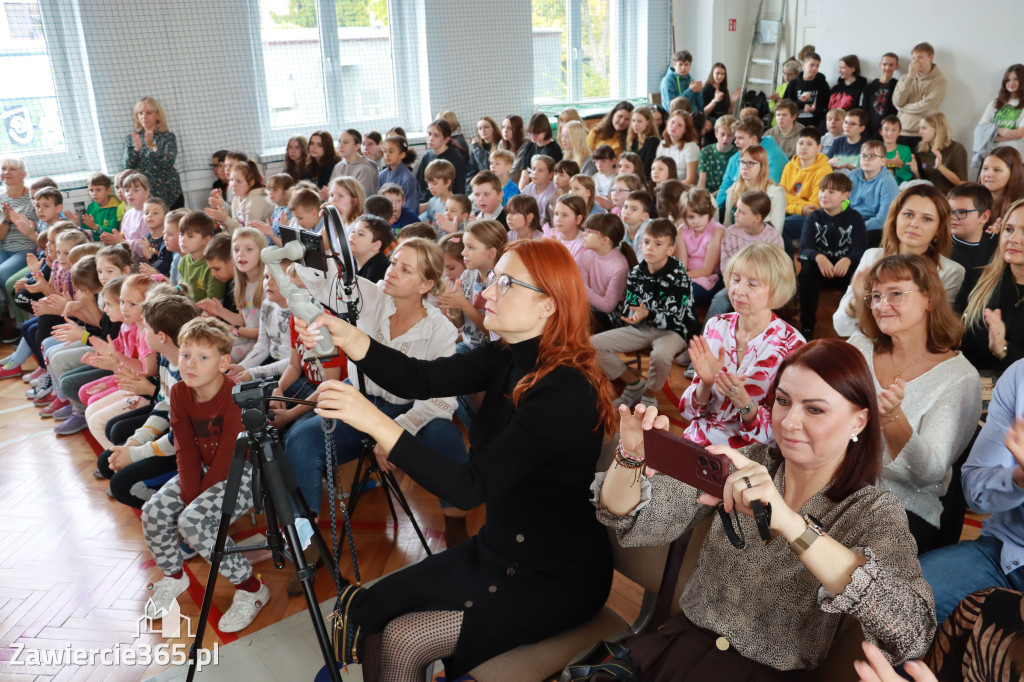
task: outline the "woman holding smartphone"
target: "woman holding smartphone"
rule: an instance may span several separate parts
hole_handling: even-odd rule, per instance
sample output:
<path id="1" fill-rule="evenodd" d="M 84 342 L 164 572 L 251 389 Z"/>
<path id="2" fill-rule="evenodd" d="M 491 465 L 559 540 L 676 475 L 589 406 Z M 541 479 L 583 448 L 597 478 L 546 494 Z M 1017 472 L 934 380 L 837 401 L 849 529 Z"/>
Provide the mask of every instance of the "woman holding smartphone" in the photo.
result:
<path id="1" fill-rule="evenodd" d="M 855 621 L 894 664 L 923 655 L 937 627 L 931 590 L 922 577 L 903 507 L 894 495 L 878 491 L 873 485 L 879 476 L 883 449 L 877 401 L 870 369 L 859 351 L 843 340 L 817 340 L 796 350 L 783 361 L 772 387 L 771 421 L 779 447 L 756 444 L 739 451 L 720 445 L 708 446 L 708 452 L 727 455 L 735 470 L 725 481 L 723 505 L 746 539 L 746 547 L 738 551 L 727 537 L 721 514 L 713 518 L 691 577 L 680 598 L 681 611 L 656 633 L 635 637 L 625 643 L 644 680 L 659 682 L 694 682 L 711 678 L 766 681 L 803 680 L 824 661 L 837 634 Z M 644 466 L 644 431 L 669 428 L 668 418 L 640 405 L 633 414 L 620 407 L 621 442 L 612 467 L 597 476 L 593 487 L 599 521 L 614 529 L 623 547 L 668 543 L 713 515 L 719 500 L 667 475 L 635 478 Z M 770 507 L 770 542 L 760 542 L 752 508 L 754 500 Z"/>

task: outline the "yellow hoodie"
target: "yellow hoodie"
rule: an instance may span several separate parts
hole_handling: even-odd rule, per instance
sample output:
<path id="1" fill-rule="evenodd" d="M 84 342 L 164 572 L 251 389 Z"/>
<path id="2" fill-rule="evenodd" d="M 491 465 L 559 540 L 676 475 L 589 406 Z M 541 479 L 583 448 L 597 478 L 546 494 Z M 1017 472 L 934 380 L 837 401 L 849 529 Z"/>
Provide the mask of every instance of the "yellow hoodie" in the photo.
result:
<path id="1" fill-rule="evenodd" d="M 819 185 L 822 178 L 833 171 L 826 156 L 819 152 L 813 164 L 806 168 L 801 168 L 801 160 L 795 156 L 786 165 L 783 171 L 780 184 L 786 192 L 786 215 L 800 215 L 805 206 L 818 206 Z"/>

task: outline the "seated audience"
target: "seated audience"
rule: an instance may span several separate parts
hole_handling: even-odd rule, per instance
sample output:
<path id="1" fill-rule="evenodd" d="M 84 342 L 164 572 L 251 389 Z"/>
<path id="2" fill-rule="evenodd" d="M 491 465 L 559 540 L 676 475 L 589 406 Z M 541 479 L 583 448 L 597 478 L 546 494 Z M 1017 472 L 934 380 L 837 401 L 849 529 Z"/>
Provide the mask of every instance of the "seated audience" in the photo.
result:
<path id="1" fill-rule="evenodd" d="M 879 488 L 893 492 L 903 503 L 919 554 L 928 550 L 938 532 L 942 510 L 941 498 L 950 486 L 953 464 L 970 442 L 981 414 L 981 385 L 977 371 L 958 349 L 964 326 L 953 313 L 932 260 L 914 254 L 888 256 L 871 267 L 864 280 L 867 301 L 860 311 L 860 331 L 851 336 L 849 341 L 863 353 L 873 371 L 878 398 L 885 455 Z"/>
<path id="2" fill-rule="evenodd" d="M 1024 356 L 1024 311 L 1021 307 L 1021 288 L 1024 284 L 1024 198 L 1011 204 L 1000 226 L 997 249 L 990 263 L 983 268 L 969 270 L 956 300 L 955 310 L 962 311 L 966 329 L 963 340 L 963 354 L 978 370 L 1001 372 Z"/>
<path id="3" fill-rule="evenodd" d="M 734 145 L 741 152 L 751 146 L 761 146 L 768 155 L 768 172 L 771 180 L 776 183 L 780 181 L 785 167 L 789 160 L 771 137 L 762 137 L 763 125 L 759 119 L 755 118 L 743 119 L 734 126 Z M 716 197 L 717 204 L 721 206 L 725 204 L 727 195 L 729 189 L 739 176 L 740 162 L 740 154 L 734 154 L 729 160 Z M 781 229 L 781 224 L 775 228 Z"/>
<path id="4" fill-rule="evenodd" d="M 992 194 L 992 212 L 988 224 L 996 224 L 1001 222 L 1006 208 L 1012 203 L 1024 197 L 1024 166 L 1020 153 L 1015 149 L 1008 147 L 1000 147 L 993 150 L 983 161 L 978 177 L 978 182 L 987 188 Z"/>
<path id="5" fill-rule="evenodd" d="M 820 291 L 824 288 L 846 290 L 866 248 L 866 233 L 863 217 L 850 206 L 849 200 L 852 183 L 847 176 L 834 171 L 820 180 L 819 197 L 820 207 L 808 215 L 804 224 L 800 242 L 799 257 L 801 267 L 799 275 L 801 331 L 806 340 L 814 339 Z"/>
<path id="6" fill-rule="evenodd" d="M 802 128 L 796 122 L 798 111 L 796 103 L 791 100 L 782 99 L 775 108 L 775 119 L 777 124 L 765 132 L 765 136 L 773 138 L 788 158 L 792 158 L 796 152 L 797 141 Z"/>
<path id="7" fill-rule="evenodd" d="M 532 115 L 525 129 L 529 139 L 524 145 L 517 160 L 517 165 L 513 170 L 525 170 L 533 168 L 536 157 L 543 156 L 551 159 L 552 166 L 562 159 L 563 154 L 561 146 L 552 137 L 553 130 L 546 114 L 539 112 Z M 533 178 L 528 175 L 522 175 L 519 181 L 519 186 L 522 191 Z"/>
<path id="8" fill-rule="evenodd" d="M 633 104 L 627 101 L 619 101 L 589 132 L 587 142 L 591 149 L 596 151 L 599 145 L 608 145 L 616 156 L 625 150 L 626 135 L 631 123 L 631 115 L 634 108 Z"/>
<path id="9" fill-rule="evenodd" d="M 796 154 L 787 164 L 783 172 L 780 184 L 786 194 L 786 213 L 782 233 L 786 251 L 793 251 L 793 244 L 800 239 L 806 216 L 819 208 L 818 196 L 820 182 L 822 178 L 832 172 L 827 156 L 821 153 L 821 133 L 814 127 L 806 126 L 799 131 L 799 136 L 795 148 Z"/>
<path id="10" fill-rule="evenodd" d="M 917 145 L 910 166 L 915 178 L 927 180 L 936 186 L 941 193 L 945 194 L 953 187 L 966 181 L 968 162 L 967 152 L 962 144 L 952 139 L 952 135 L 948 121 L 945 115 L 940 112 L 928 114 L 921 118 L 919 126 L 920 140 Z"/>
<path id="11" fill-rule="evenodd" d="M 880 421 L 870 369 L 860 354 L 846 342 L 829 339 L 809 343 L 785 357 L 772 384 L 771 427 L 779 446 L 758 443 L 738 451 L 723 445 L 708 446 L 710 452 L 727 455 L 737 470 L 726 480 L 723 505 L 715 517 L 717 499 L 667 475 L 644 476 L 644 431 L 654 428 L 669 430 L 669 421 L 654 408 L 638 408 L 632 416 L 620 407 L 621 443 L 609 471 L 598 474 L 592 488 L 599 521 L 612 528 L 622 546 L 662 545 L 712 518 L 698 561 L 680 597 L 681 611 L 657 631 L 624 642 L 643 679 L 801 680 L 826 660 L 836 634 L 858 622 L 867 640 L 882 647 L 888 660 L 898 663 L 924 655 L 935 631 L 935 614 L 928 585 L 922 577 L 903 510 L 895 496 L 874 487 L 883 463 Z M 782 537 L 761 543 L 751 506 L 753 500 L 772 507 L 767 529 Z M 741 551 L 726 537 L 725 526 L 738 524 L 746 545 Z"/>
<path id="12" fill-rule="evenodd" d="M 769 158 L 765 149 L 759 145 L 746 146 L 740 154 L 739 173 L 736 180 L 728 190 L 726 196 L 723 224 L 727 227 L 734 223 L 734 215 L 738 199 L 749 191 L 757 191 L 766 193 L 771 203 L 769 214 L 763 216 L 765 222 L 769 224 L 780 234 L 784 225 L 787 202 L 786 191 L 771 179 L 769 168 Z"/>
<path id="13" fill-rule="evenodd" d="M 697 187 L 705 188 L 715 196 L 718 191 L 730 160 L 737 150 L 733 143 L 733 131 L 732 127 L 735 122 L 735 117 L 728 115 L 719 118 L 716 122 L 714 128 L 716 142 L 702 147 L 698 163 L 698 178 Z"/>
<path id="14" fill-rule="evenodd" d="M 847 114 L 846 110 L 840 109 L 833 109 L 828 111 L 825 117 L 826 133 L 821 137 L 822 151 L 826 156 L 830 156 L 832 147 L 834 140 L 843 134 L 843 122 Z"/>
<path id="15" fill-rule="evenodd" d="M 864 296 L 870 293 L 863 288 L 863 277 L 867 270 L 882 258 L 898 254 L 907 255 L 914 254 L 926 256 L 935 264 L 946 291 L 948 301 L 955 301 L 964 278 L 964 267 L 947 258 L 952 248 L 952 236 L 950 230 L 950 209 L 948 200 L 931 185 L 914 185 L 903 191 L 894 201 L 890 209 L 883 229 L 880 247 L 866 250 L 850 284 L 833 316 L 833 328 L 839 336 L 849 336 L 856 331 Z"/>
<path id="16" fill-rule="evenodd" d="M 1024 83 L 1024 65 L 1018 63 L 1009 66 L 1004 74 L 1000 88 L 995 99 L 989 102 L 978 124 L 993 123 L 996 128 L 993 142 L 995 147 L 1011 147 L 1024 157 L 1024 108 L 1021 97 L 1021 88 Z"/>
<path id="17" fill-rule="evenodd" d="M 348 238 L 349 248 L 357 269 L 357 275 L 374 283 L 379 282 L 384 276 L 389 267 L 389 260 L 384 251 L 394 240 L 394 233 L 391 227 L 376 216 L 362 215 L 354 224 Z"/>
<path id="18" fill-rule="evenodd" d="M 628 130 L 624 150 L 630 152 L 635 153 L 639 156 L 643 167 L 635 169 L 635 172 L 645 178 L 650 178 L 651 165 L 656 157 L 661 138 L 653 119 L 653 115 L 648 107 L 637 107 L 632 113 L 630 126 Z"/>
<path id="19" fill-rule="evenodd" d="M 783 97 L 796 103 L 799 108 L 797 119 L 797 124 L 801 126 L 810 125 L 817 128 L 830 109 L 828 105 L 830 94 L 830 90 L 827 80 L 824 75 L 819 72 L 821 57 L 813 51 L 804 56 L 802 62 L 802 73 L 796 78 L 789 82 Z"/>
<path id="20" fill-rule="evenodd" d="M 564 153 L 563 160 L 572 161 L 578 164 L 581 173 L 591 177 L 599 171 L 595 164 L 592 152 L 587 143 L 587 136 L 588 132 L 585 124 L 579 120 L 567 122 L 560 131 L 560 135 L 566 143 Z"/>
<path id="21" fill-rule="evenodd" d="M 695 111 L 703 108 L 704 104 L 702 96 L 703 82 L 695 79 L 689 74 L 693 58 L 691 53 L 687 50 L 674 52 L 671 64 L 662 79 L 659 88 L 662 106 L 668 107 L 672 101 L 678 97 L 683 97 L 688 100 Z"/>
<path id="22" fill-rule="evenodd" d="M 967 504 L 976 513 L 988 515 L 978 538 L 937 549 L 921 556 L 922 573 L 933 590 L 937 618 L 940 623 L 948 618 L 963 598 L 980 589 L 995 587 L 1024 591 L 1024 451 L 1024 372 L 1024 362 L 1018 361 L 1010 366 L 995 385 L 985 424 L 977 438 L 962 469 L 962 485 Z"/>
<path id="23" fill-rule="evenodd" d="M 853 170 L 859 167 L 860 150 L 864 143 L 863 134 L 866 128 L 867 114 L 861 109 L 853 109 L 848 112 L 843 122 L 843 135 L 835 139 L 832 144 L 829 153 L 830 163 L 835 170 Z"/>
<path id="24" fill-rule="evenodd" d="M 968 182 L 951 189 L 947 196 L 951 209 L 951 230 L 953 238 L 952 260 L 963 266 L 968 276 L 975 275 L 991 261 L 999 243 L 999 235 L 987 231 L 986 227 L 990 222 L 992 199 L 991 192 L 980 183 Z M 961 288 L 966 290 L 965 295 L 970 293 L 972 286 Z M 957 308 L 958 312 L 962 312 L 962 308 Z"/>
<path id="25" fill-rule="evenodd" d="M 694 337 L 690 344 L 689 355 L 695 370 L 695 378 L 680 399 L 679 408 L 682 417 L 690 422 L 683 435 L 692 441 L 704 445 L 715 443 L 736 447 L 759 443 L 774 444 L 770 415 L 770 390 L 775 379 L 775 370 L 788 354 L 803 344 L 804 340 L 796 330 L 772 312 L 789 300 L 796 288 L 791 262 L 782 250 L 770 244 L 758 243 L 747 246 L 729 261 L 725 272 L 726 288 L 735 312 L 709 318 L 702 336 Z"/>
<path id="26" fill-rule="evenodd" d="M 713 294 L 721 288 L 720 252 L 725 229 L 715 218 L 716 210 L 710 194 L 705 190 L 695 188 L 686 193 L 682 198 L 679 211 L 682 218 L 676 242 L 676 253 L 679 260 L 683 262 L 690 277 L 695 305 L 702 306 L 708 305 Z"/>
<path id="27" fill-rule="evenodd" d="M 434 159 L 443 159 L 449 161 L 455 169 L 455 177 L 452 185 L 453 191 L 462 192 L 466 186 L 467 158 L 452 140 L 452 129 L 448 122 L 439 118 L 431 122 L 427 127 L 427 142 L 428 150 L 423 156 L 417 168 L 416 177 L 419 187 L 419 197 L 425 197 L 430 195 L 425 176 L 426 169 Z"/>
<path id="28" fill-rule="evenodd" d="M 838 78 L 836 83 L 831 89 L 828 102 L 828 110 L 839 108 L 849 111 L 864 108 L 864 97 L 867 86 L 866 78 L 861 75 L 859 58 L 855 55 L 848 55 L 841 58 L 838 63 Z M 866 120 L 862 123 L 867 124 Z"/>
<path id="29" fill-rule="evenodd" d="M 633 249 L 624 240 L 625 229 L 620 219 L 608 212 L 588 217 L 584 224 L 584 250 L 576 257 L 586 290 L 587 298 L 597 331 L 605 331 L 616 327 L 616 313 L 625 296 L 627 275 L 631 267 L 637 264 Z"/>
<path id="30" fill-rule="evenodd" d="M 378 192 L 380 170 L 378 169 L 377 162 L 361 155 L 362 133 L 352 128 L 341 131 L 338 137 L 337 148 L 339 159 L 332 171 L 331 180 L 341 177 L 353 177 L 361 187 L 364 196 L 370 196 Z M 405 188 L 413 186 L 408 182 L 412 179 L 403 173 L 396 177 L 388 177 L 387 182 L 397 182 L 403 187 L 403 191 L 408 192 Z M 399 153 L 397 160 L 393 155 L 391 164 L 386 163 L 390 172 L 394 172 L 399 164 L 411 164 L 415 156 L 414 154 L 403 162 Z M 409 207 L 412 212 L 418 203 L 418 194 L 412 194 Z"/>
<path id="31" fill-rule="evenodd" d="M 885 168 L 885 148 L 882 142 L 875 140 L 867 140 L 862 146 L 859 158 L 860 167 L 850 172 L 849 177 L 852 182 L 852 188 L 849 199 L 851 208 L 862 216 L 867 232 L 867 242 L 869 247 L 876 247 L 880 244 L 883 225 L 887 217 L 890 205 L 899 193 L 898 185 L 892 175 Z"/>
<path id="32" fill-rule="evenodd" d="M 642 261 L 630 271 L 626 281 L 626 294 L 621 308 L 620 327 L 594 335 L 590 340 L 597 352 L 597 362 L 606 375 L 613 380 L 622 379 L 626 386 L 615 404 L 631 407 L 640 402 L 648 406 L 657 405 L 657 394 L 665 384 L 674 358 L 686 348 L 688 339 L 699 329 L 693 311 L 691 285 L 684 266 L 673 257 L 677 230 L 671 220 L 653 219 L 644 231 L 641 243 Z M 618 354 L 649 349 L 650 359 L 647 380 L 623 363 Z"/>
<path id="33" fill-rule="evenodd" d="M 229 364 L 233 338 L 223 321 L 199 317 L 183 325 L 178 338 L 179 357 L 182 380 L 170 389 L 170 425 L 174 433 L 178 473 L 143 505 L 142 524 L 146 543 L 164 577 L 149 586 L 151 593 L 146 606 L 146 618 L 158 618 L 169 611 L 173 601 L 189 587 L 190 580 L 183 570 L 182 540 L 210 561 L 217 535 L 217 524 L 209 522 L 211 513 L 219 516 L 236 437 L 242 429 L 241 410 L 232 400 L 231 392 L 234 382 L 223 375 Z M 232 605 L 221 616 L 217 626 L 221 632 L 237 632 L 249 626 L 269 599 L 271 591 L 255 574 L 249 561 L 242 553 L 227 553 L 219 564 L 219 572 L 235 589 Z M 235 520 L 253 507 L 252 467 L 247 463 L 243 469 L 237 501 L 231 515 Z M 229 537 L 225 550 L 235 546 Z"/>
<path id="34" fill-rule="evenodd" d="M 693 118 L 685 112 L 678 111 L 672 113 L 666 122 L 661 144 L 657 148 L 656 157 L 667 157 L 675 161 L 676 171 L 675 177 L 688 185 L 695 186 L 698 182 L 698 168 L 701 151 L 697 141 L 699 136 L 693 125 Z"/>
<path id="35" fill-rule="evenodd" d="M 913 179 L 914 175 L 910 165 L 913 158 L 913 153 L 910 147 L 898 142 L 901 137 L 902 127 L 899 117 L 892 114 L 882 119 L 880 134 L 886 150 L 886 166 L 891 172 L 898 185 Z"/>

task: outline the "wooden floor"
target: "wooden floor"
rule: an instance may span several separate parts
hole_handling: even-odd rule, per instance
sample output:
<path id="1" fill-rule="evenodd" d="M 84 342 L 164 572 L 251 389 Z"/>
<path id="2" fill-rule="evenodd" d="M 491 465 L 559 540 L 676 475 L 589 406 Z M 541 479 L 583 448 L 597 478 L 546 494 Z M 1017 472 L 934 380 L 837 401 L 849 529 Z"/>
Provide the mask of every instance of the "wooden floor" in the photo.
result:
<path id="1" fill-rule="evenodd" d="M 52 434 L 53 420 L 42 420 L 23 394 L 28 385 L 17 379 L 0 380 L 0 653 L 0 682 L 38 680 L 143 680 L 168 666 L 159 664 L 110 666 L 61 662 L 50 665 L 18 666 L 11 661 L 16 646 L 59 652 L 66 649 L 105 649 L 117 642 L 125 649 L 168 641 L 157 635 L 139 633 L 139 618 L 147 597 L 146 585 L 161 576 L 144 544 L 137 512 L 107 498 L 105 482 L 93 479 L 97 449 L 81 434 L 63 438 Z M 366 493 L 353 523 L 363 581 L 373 579 L 426 556 L 406 518 L 392 524 L 381 490 Z M 276 570 L 269 559 L 256 564 L 256 571 L 271 589 L 271 599 L 242 637 L 305 609 L 304 601 L 284 593 L 290 570 Z M 443 547 L 443 520 L 437 500 L 406 478 L 402 486 L 433 550 Z M 183 615 L 197 616 L 209 568 L 205 561 L 196 557 L 185 564 L 193 584 L 179 600 Z M 640 594 L 637 587 L 617 577 L 609 603 L 629 621 L 637 614 Z M 678 420 L 677 399 L 688 383 L 682 368 L 674 365 L 668 387 L 658 405 Z M 219 580 L 211 622 L 216 623 L 229 604 L 233 590 L 224 580 Z M 231 528 L 235 539 L 261 531 L 244 518 Z M 315 586 L 321 602 L 335 593 L 322 571 Z M 230 643 L 239 637 L 209 630 L 204 644 Z M 470 513 L 470 531 L 475 532 L 485 520 L 480 508 Z M 824 316 L 818 330 L 821 336 L 831 335 L 830 320 Z M 344 557 L 341 566 L 344 577 L 353 580 L 350 562 Z M 825 293 L 821 308 L 836 305 Z M 0 346 L 0 354 L 6 355 L 12 348 Z"/>

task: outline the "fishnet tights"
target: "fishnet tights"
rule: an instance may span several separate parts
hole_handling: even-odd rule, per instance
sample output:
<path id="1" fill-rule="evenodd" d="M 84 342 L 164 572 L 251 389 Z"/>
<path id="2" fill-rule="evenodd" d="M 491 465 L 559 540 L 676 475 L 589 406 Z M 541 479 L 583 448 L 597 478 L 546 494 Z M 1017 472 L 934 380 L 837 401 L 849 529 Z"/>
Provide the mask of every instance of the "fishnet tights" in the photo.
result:
<path id="1" fill-rule="evenodd" d="M 424 668 L 437 660 L 451 655 L 455 651 L 463 619 L 463 611 L 426 611 L 405 614 L 390 621 L 382 633 L 367 637 L 364 648 L 363 677 L 366 682 L 422 682 L 424 678 Z"/>

